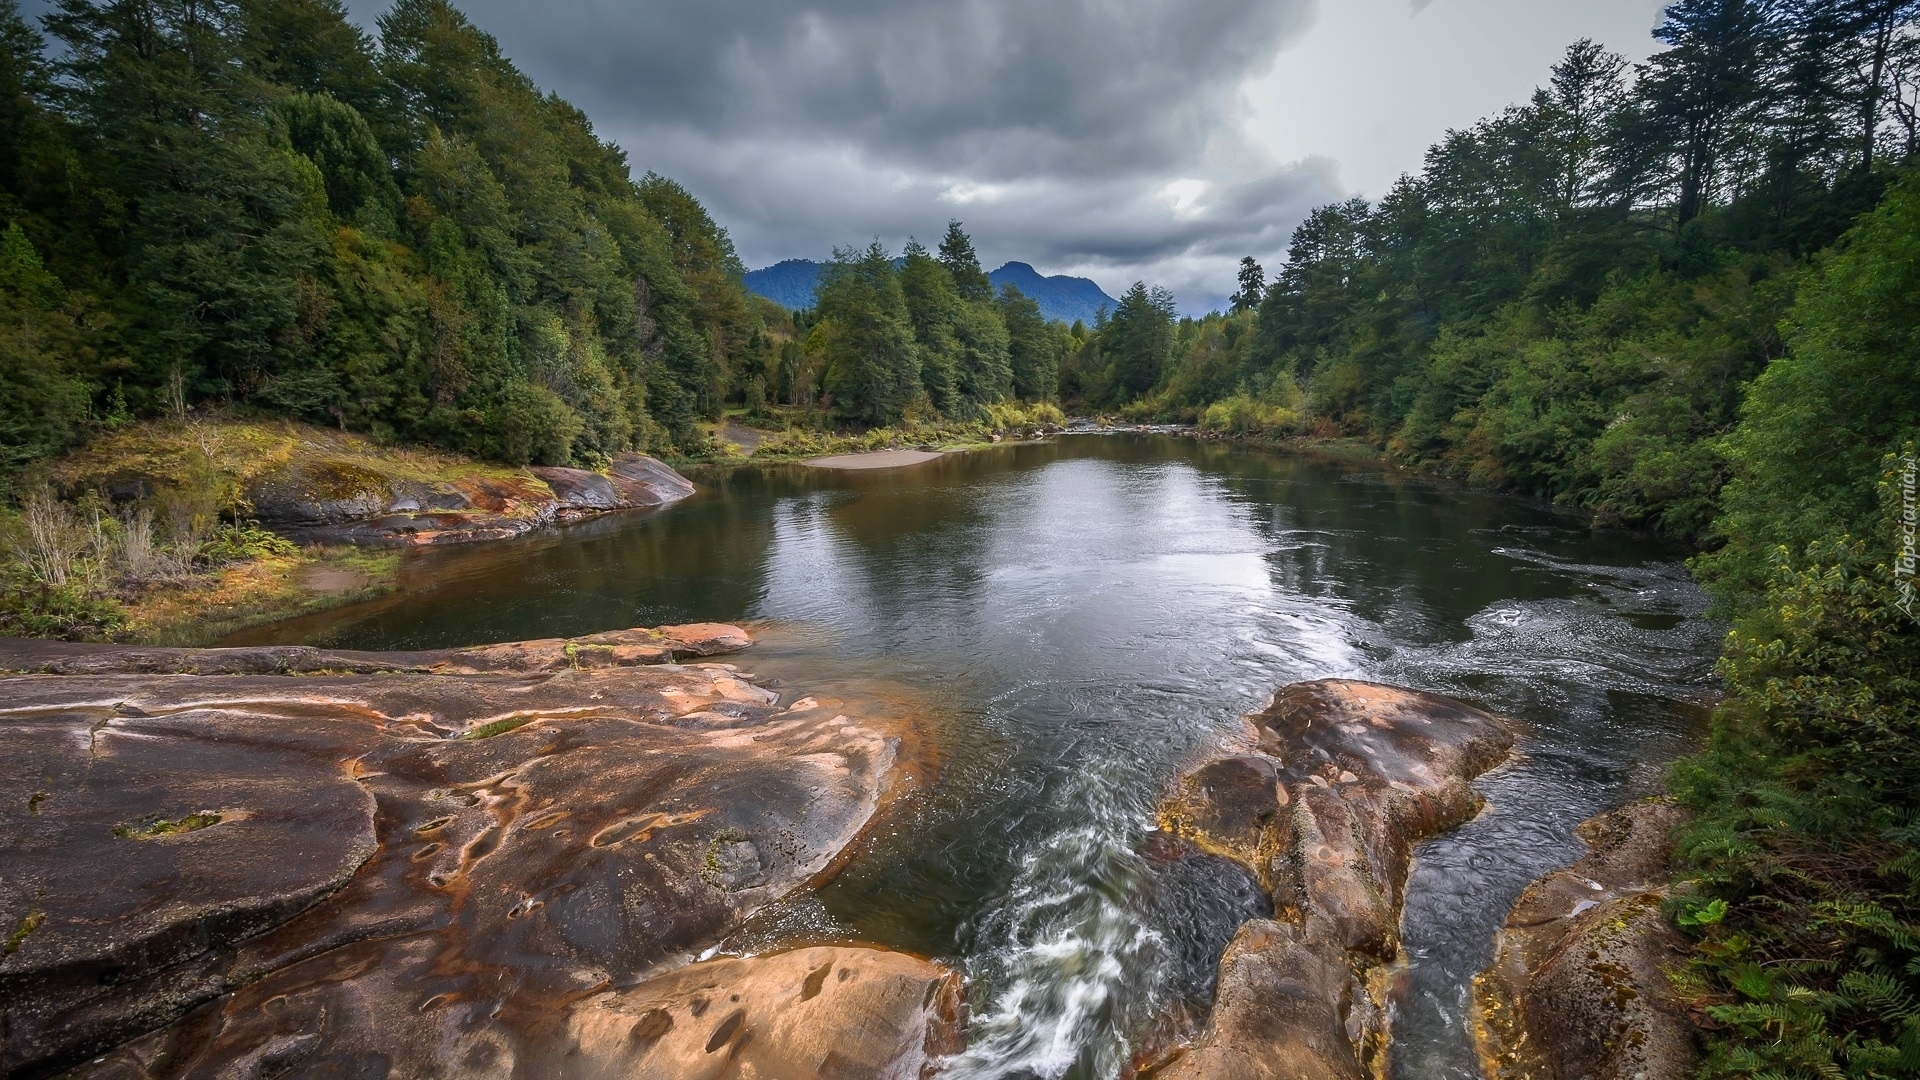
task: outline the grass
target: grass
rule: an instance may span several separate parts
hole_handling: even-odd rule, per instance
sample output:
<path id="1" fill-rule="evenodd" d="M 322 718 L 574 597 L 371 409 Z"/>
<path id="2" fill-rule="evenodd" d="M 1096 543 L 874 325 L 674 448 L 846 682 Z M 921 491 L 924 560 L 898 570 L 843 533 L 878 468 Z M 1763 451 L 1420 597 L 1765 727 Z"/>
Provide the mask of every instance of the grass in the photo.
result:
<path id="1" fill-rule="evenodd" d="M 10 956 L 23 944 L 27 937 L 41 926 L 45 917 L 43 912 L 34 909 L 22 918 L 13 931 L 0 946 L 0 957 Z"/>
<path id="2" fill-rule="evenodd" d="M 509 717 L 482 725 L 465 733 L 462 738 L 469 740 L 484 740 L 514 731 L 532 722 L 533 717 Z"/>
<path id="3" fill-rule="evenodd" d="M 113 834 L 121 839 L 152 840 L 192 832 L 218 824 L 222 819 L 220 814 L 203 811 L 174 820 L 170 820 L 154 815 L 134 824 L 114 827 Z"/>
<path id="4" fill-rule="evenodd" d="M 343 476 L 374 475 L 427 484 L 465 478 L 513 479 L 527 477 L 525 470 L 475 461 L 446 452 L 414 447 L 383 446 L 362 435 L 287 421 L 209 420 L 183 424 L 157 421 L 141 423 L 106 436 L 45 468 L 45 479 L 66 491 L 99 490 L 131 478 L 168 480 L 210 472 L 241 489 L 290 464 L 321 463 Z"/>
<path id="5" fill-rule="evenodd" d="M 403 558 L 400 550 L 315 546 L 291 555 L 275 555 L 234 563 L 175 582 L 157 582 L 137 588 L 123 602 L 127 623 L 115 637 L 143 644 L 186 647 L 206 645 L 244 629 L 370 599 L 391 590 Z"/>
<path id="6" fill-rule="evenodd" d="M 545 492 L 545 486 L 527 470 L 476 462 L 439 451 L 381 445 L 363 436 L 284 421 L 259 422 L 209 418 L 186 422 L 147 422 L 109 435 L 64 458 L 39 466 L 21 480 L 18 509 L 0 508 L 0 548 L 16 557 L 0 566 L 0 634 L 182 646 L 205 645 L 241 629 L 363 600 L 391 589 L 402 560 L 398 550 L 297 546 L 252 526 L 249 492 L 290 481 L 321 497 L 401 486 L 483 485 L 489 490 Z"/>

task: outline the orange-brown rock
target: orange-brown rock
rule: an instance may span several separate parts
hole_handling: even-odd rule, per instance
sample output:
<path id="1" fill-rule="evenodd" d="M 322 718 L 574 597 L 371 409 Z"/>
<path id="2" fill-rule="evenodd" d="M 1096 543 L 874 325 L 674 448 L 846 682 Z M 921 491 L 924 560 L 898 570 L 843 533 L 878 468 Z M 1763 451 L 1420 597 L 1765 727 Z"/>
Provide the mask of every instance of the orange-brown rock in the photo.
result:
<path id="1" fill-rule="evenodd" d="M 566 1028 L 538 1050 L 544 1064 L 537 1074 L 557 1080 L 612 1080 L 629 1076 L 699 1080 L 740 1077 L 902 1078 L 918 1078 L 940 1056 L 960 1048 L 963 1007 L 961 979 L 954 971 L 909 955 L 872 949 L 818 947 L 745 959 L 716 959 L 676 971 L 630 991 L 605 994 L 582 1003 L 569 1013 Z"/>
<path id="2" fill-rule="evenodd" d="M 1250 718 L 1245 753 L 1224 754 L 1186 775 L 1160 809 L 1161 826 L 1247 865 L 1272 892 L 1277 921 L 1248 923 L 1226 951 L 1210 1024 L 1192 1045 L 1153 1074 L 1164 1079 L 1287 1077 L 1291 1080 L 1348 1079 L 1376 1073 L 1385 1048 L 1387 1016 L 1379 984 L 1399 955 L 1398 923 L 1414 843 L 1470 818 L 1482 804 L 1469 781 L 1504 758 L 1512 735 L 1485 712 L 1448 698 L 1363 682 L 1326 680 L 1283 687 L 1266 710 Z"/>
<path id="3" fill-rule="evenodd" d="M 591 1010 L 611 1008 L 718 943 L 754 911 L 825 876 L 914 773 L 900 757 L 911 733 L 899 718 L 843 715 L 828 699 L 783 703 L 733 667 L 717 664 L 640 666 L 673 654 L 744 647 L 745 635 L 730 627 L 689 627 L 431 654 L 321 654 L 322 674 L 163 674 L 176 671 L 250 671 L 276 650 L 125 650 L 117 673 L 113 651 L 8 643 L 5 662 L 17 669 L 86 671 L 0 679 L 0 726 L 11 764 L 0 781 L 0 918 L 12 936 L 0 963 L 0 1074 L 130 1076 L 546 1076 L 555 1048 Z M 940 1012 L 919 996 L 888 1003 L 882 978 L 931 969 L 907 958 L 851 966 L 875 980 L 845 1005 L 908 1028 L 931 1025 Z M 847 1055 L 876 1054 L 875 1030 L 847 1031 Z M 567 1075 L 602 1075 L 583 1042 Z M 606 1060 L 607 1076 L 634 1060 L 629 1046 Z M 754 999 L 779 1012 L 777 992 L 766 988 Z M 818 1045 L 841 1046 L 831 1029 L 819 1031 Z"/>
<path id="4" fill-rule="evenodd" d="M 1673 994 L 1666 972 L 1685 957 L 1685 944 L 1660 911 L 1667 892 L 1672 831 L 1684 818 L 1684 811 L 1671 803 L 1647 800 L 1584 822 L 1577 832 L 1592 849 L 1582 859 L 1533 883 L 1519 898 L 1498 939 L 1495 962 L 1476 979 L 1476 1034 L 1489 1080 L 1675 1080 L 1692 1074 L 1696 1059 L 1692 1024 Z"/>
<path id="5" fill-rule="evenodd" d="M 0 673 L 73 675 L 106 674 L 284 675 L 413 673 L 417 674 L 544 673 L 576 668 L 619 667 L 708 658 L 749 648 L 752 639 L 738 627 L 722 624 L 691 624 L 615 631 L 569 639 L 548 639 L 456 649 L 408 652 L 370 652 L 297 646 L 270 646 L 204 649 L 121 646 L 0 638 Z"/>

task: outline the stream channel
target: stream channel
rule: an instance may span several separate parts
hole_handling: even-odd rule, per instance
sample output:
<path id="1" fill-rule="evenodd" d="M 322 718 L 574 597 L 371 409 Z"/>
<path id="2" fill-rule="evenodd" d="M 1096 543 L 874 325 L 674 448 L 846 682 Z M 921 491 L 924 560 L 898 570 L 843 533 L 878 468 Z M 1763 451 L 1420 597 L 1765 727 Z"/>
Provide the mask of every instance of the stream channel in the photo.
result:
<path id="1" fill-rule="evenodd" d="M 1603 532 L 1529 501 L 1461 490 L 1379 468 L 1147 435 L 1082 435 L 955 455 L 905 469 L 847 474 L 789 465 L 692 473 L 700 494 L 659 514 L 616 515 L 526 541 L 422 553 L 408 561 L 401 590 L 379 600 L 250 632 L 235 640 L 381 649 L 446 647 L 691 621 L 743 622 L 761 642 L 741 663 L 798 689 L 853 678 L 911 687 L 945 759 L 938 782 L 822 891 L 759 919 L 735 948 L 848 938 L 919 952 L 958 966 L 970 979 L 971 1049 L 946 1067 L 946 1077 L 1112 1078 L 1175 1017 L 1204 1015 L 1221 947 L 1260 902 L 1237 876 L 1201 873 L 1154 855 L 1152 810 L 1172 779 L 1283 683 L 1326 677 L 1362 678 L 1457 696 L 1513 720 L 1520 734 L 1513 759 L 1477 782 L 1489 805 L 1474 822 L 1419 847 L 1403 924 L 1408 972 L 1394 999 L 1393 1075 L 1408 1080 L 1477 1077 L 1467 1016 L 1472 974 L 1489 960 L 1493 934 L 1524 885 L 1582 852 L 1572 826 L 1599 811 L 1658 791 L 1664 765 L 1699 742 L 1720 633 L 1675 552 L 1637 534 Z"/>

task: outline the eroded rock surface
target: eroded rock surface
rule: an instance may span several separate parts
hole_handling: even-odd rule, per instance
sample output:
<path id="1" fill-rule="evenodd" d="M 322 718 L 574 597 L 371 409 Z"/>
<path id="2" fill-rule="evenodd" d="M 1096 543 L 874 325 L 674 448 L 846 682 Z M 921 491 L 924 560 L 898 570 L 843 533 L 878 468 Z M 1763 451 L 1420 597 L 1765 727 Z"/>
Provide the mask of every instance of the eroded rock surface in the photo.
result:
<path id="1" fill-rule="evenodd" d="M 563 1080 L 595 1080 L 650 1076 L 704 1080 L 725 1077 L 802 1077 L 917 1080 L 936 1058 L 961 1048 L 962 985 L 958 973 L 910 955 L 870 949 L 811 948 L 746 959 L 719 959 L 693 965 L 627 991 L 599 995 L 570 1012 L 566 1028 L 541 1048 L 537 1075 Z"/>
<path id="2" fill-rule="evenodd" d="M 0 961 L 0 1074 L 134 1077 L 704 1075 L 654 1071 L 638 1046 L 601 1037 L 629 1005 L 686 1014 L 655 1052 L 689 1054 L 694 998 L 657 984 L 692 961 L 763 906 L 823 877 L 914 775 L 900 748 L 913 742 L 899 718 L 847 717 L 825 698 L 787 704 L 730 665 L 660 662 L 745 647 L 738 629 L 708 625 L 412 655 L 279 650 L 105 650 L 8 642 L 3 662 L 17 670 L 57 672 L 0 679 L 0 724 L 12 767 L 0 776 L 0 918 L 14 937 Z M 724 1075 L 817 1075 L 780 1056 L 837 1053 L 848 1062 L 919 1061 L 954 1030 L 951 977 L 927 962 L 854 948 L 838 958 L 833 1009 L 861 1019 L 857 1029 L 780 1026 L 818 1006 L 783 960 L 731 961 L 714 985 L 752 1005 L 712 1000 L 713 1019 L 744 1009 L 735 1032 L 712 1052 L 763 1066 Z"/>
<path id="3" fill-rule="evenodd" d="M 457 649 L 409 652 L 371 652 L 296 646 L 271 646 L 199 649 L 106 645 L 0 638 L 0 674 L 46 674 L 69 675 L 113 674 L 272 675 L 413 673 L 451 675 L 491 673 L 537 674 L 570 670 L 655 664 L 725 655 L 748 648 L 752 639 L 740 628 L 724 624 L 692 624 L 651 629 L 639 628 L 566 639 L 544 639 Z"/>
<path id="4" fill-rule="evenodd" d="M 261 477 L 247 492 L 261 523 L 301 540 L 359 543 L 429 545 L 507 538 L 547 525 L 619 510 L 664 506 L 693 494 L 693 485 L 665 463 L 643 454 L 627 453 L 614 458 L 604 473 L 572 468 L 538 467 L 515 474 L 476 474 L 436 480 L 423 480 L 349 461 L 297 458 Z"/>
<path id="5" fill-rule="evenodd" d="M 1481 804 L 1469 781 L 1503 758 L 1512 741 L 1506 729 L 1488 714 L 1448 698 L 1362 682 L 1327 680 L 1287 686 L 1251 721 L 1243 753 L 1224 754 L 1188 774 L 1160 811 L 1161 826 L 1248 867 L 1272 893 L 1276 917 L 1243 925 L 1224 955 L 1210 1024 L 1192 1045 L 1151 1072 L 1159 1080 L 1211 1078 L 1355 1079 L 1376 1073 L 1386 1045 L 1385 983 L 1399 954 L 1398 923 L 1414 843 L 1472 817 Z"/>
<path id="6" fill-rule="evenodd" d="M 1696 1054 L 1692 1024 L 1673 996 L 1666 972 L 1685 957 L 1685 943 L 1662 915 L 1671 851 L 1670 835 L 1685 813 L 1672 803 L 1648 800 L 1591 819 L 1577 830 L 1592 850 L 1580 860 L 1535 882 L 1519 898 L 1499 937 L 1495 961 L 1476 981 L 1477 1035 L 1489 1080 L 1675 1080 L 1692 1074 Z"/>

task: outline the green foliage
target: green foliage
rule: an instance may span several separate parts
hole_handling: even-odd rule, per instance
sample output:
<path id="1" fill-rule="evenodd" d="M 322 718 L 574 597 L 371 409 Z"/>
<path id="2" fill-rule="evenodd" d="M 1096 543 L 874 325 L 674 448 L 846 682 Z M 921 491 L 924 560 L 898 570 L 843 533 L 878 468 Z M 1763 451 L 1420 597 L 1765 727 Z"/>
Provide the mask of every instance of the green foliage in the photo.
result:
<path id="1" fill-rule="evenodd" d="M 0 636 L 44 638 L 77 641 L 97 640 L 110 635 L 126 622 L 125 610 L 113 598 L 96 594 L 77 583 L 50 585 L 26 579 L 23 575 L 9 571 L 0 575 Z"/>
<path id="2" fill-rule="evenodd" d="M 215 566 L 273 556 L 293 556 L 298 550 L 296 545 L 251 523 L 241 523 L 222 528 L 210 539 L 200 545 L 196 559 L 204 565 Z"/>
<path id="3" fill-rule="evenodd" d="M 1904 610 L 1887 553 L 1891 530 L 1882 528 L 1871 541 L 1815 541 L 1800 558 L 1778 548 L 1766 592 L 1731 632 L 1721 668 L 1730 696 L 1717 712 L 1710 750 L 1675 767 L 1671 786 L 1698 816 L 1679 838 L 1678 855 L 1691 898 L 1677 921 L 1698 940 L 1680 982 L 1712 1020 L 1706 1076 L 1883 1076 L 1920 1074 L 1920 805 L 1920 627 Z"/>
<path id="4" fill-rule="evenodd" d="M 1747 427 L 1747 441 L 1730 439 L 1748 382 L 1789 351 L 1779 329 L 1807 263 L 1871 206 L 1920 145 L 1882 107 L 1919 55 L 1913 34 L 1920 4 L 1763 5 L 1740 0 L 1685 0 L 1668 8 L 1656 35 L 1666 47 L 1638 69 L 1590 40 L 1573 44 L 1530 99 L 1447 136 L 1377 203 L 1358 199 L 1316 208 L 1294 232 L 1284 263 L 1271 275 L 1249 256 L 1228 314 L 1181 322 L 1165 349 L 1136 333 L 1147 292 L 1136 288 L 1110 325 L 1096 329 L 1097 355 L 1068 352 L 1060 373 L 1067 399 L 1137 417 L 1196 420 L 1214 403 L 1256 399 L 1278 374 L 1298 378 L 1306 394 L 1302 423 L 1365 437 L 1404 461 L 1591 510 L 1599 523 L 1652 526 L 1680 538 L 1728 543 L 1726 558 L 1702 566 L 1733 591 L 1758 589 L 1771 544 L 1805 547 L 1823 521 L 1856 522 L 1872 493 L 1861 486 L 1875 456 L 1898 435 L 1878 418 L 1910 414 L 1913 303 L 1909 196 L 1899 192 L 1878 212 L 1879 238 L 1852 235 L 1834 258 L 1855 268 L 1829 277 L 1805 306 L 1832 304 L 1878 313 L 1846 323 L 1819 319 L 1836 337 L 1825 341 L 1789 320 L 1794 361 L 1754 384 L 1752 406 L 1827 394 L 1830 404 Z M 1743 477 L 1768 453 L 1814 463 L 1802 472 L 1770 471 L 1793 491 L 1763 492 Z M 1813 438 L 1837 424 L 1843 449 L 1817 453 L 1786 428 L 1797 422 Z M 1894 392 L 1843 403 L 1877 362 Z M 1709 533 L 1728 477 L 1734 478 L 1727 529 Z"/>
<path id="5" fill-rule="evenodd" d="M 377 42 L 349 22 L 339 0 L 160 0 L 145 4 L 63 0 L 45 20 L 53 48 L 19 18 L 15 0 L 0 6 L 0 228 L 0 470 L 60 452 L 127 420 L 233 405 L 512 461 L 583 462 L 627 448 L 704 451 L 701 423 L 765 373 L 794 332 L 785 315 L 748 301 L 730 240 L 689 192 L 658 175 L 635 181 L 620 150 L 598 138 L 581 112 L 538 89 L 500 53 L 497 43 L 442 0 L 400 0 L 381 19 Z"/>
<path id="6" fill-rule="evenodd" d="M 924 393 L 921 365 L 922 353 L 900 278 L 889 254 L 876 240 L 865 249 L 836 248 L 833 259 L 823 269 L 816 310 L 819 318 L 810 338 L 828 359 L 823 382 L 837 412 L 848 419 L 884 426 L 901 421 L 914 401 Z"/>
<path id="7" fill-rule="evenodd" d="M 1099 350 L 1108 365 L 1111 391 L 1122 402 L 1143 396 L 1157 387 L 1173 350 L 1176 309 L 1172 295 L 1163 289 L 1136 282 L 1120 299 L 1113 315 L 1097 336 Z"/>
<path id="8" fill-rule="evenodd" d="M 1014 395 L 1023 400 L 1041 402 L 1054 400 L 1058 390 L 1061 358 L 1068 341 L 1065 327 L 1047 322 L 1036 301 L 1009 286 L 1003 288 L 995 301 L 1008 338 L 1008 360 Z"/>
<path id="9" fill-rule="evenodd" d="M 1714 531 L 1726 546 L 1700 563 L 1703 574 L 1728 601 L 1752 594 L 1761 586 L 1772 551 L 1781 544 L 1797 551 L 1813 540 L 1841 531 L 1863 536 L 1875 521 L 1878 456 L 1920 429 L 1920 183 L 1909 177 L 1889 192 L 1883 204 L 1851 231 L 1800 294 L 1786 320 L 1787 355 L 1767 367 L 1749 388 L 1740 426 L 1722 445 L 1734 473 L 1723 498 L 1725 510 Z"/>
<path id="10" fill-rule="evenodd" d="M 1205 432 L 1246 437 L 1277 437 L 1295 433 L 1299 422 L 1298 412 L 1256 400 L 1243 394 L 1237 394 L 1207 407 L 1199 422 L 1199 429 Z"/>

